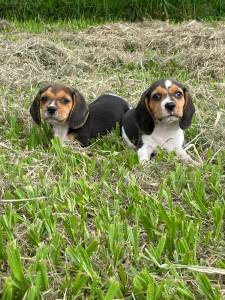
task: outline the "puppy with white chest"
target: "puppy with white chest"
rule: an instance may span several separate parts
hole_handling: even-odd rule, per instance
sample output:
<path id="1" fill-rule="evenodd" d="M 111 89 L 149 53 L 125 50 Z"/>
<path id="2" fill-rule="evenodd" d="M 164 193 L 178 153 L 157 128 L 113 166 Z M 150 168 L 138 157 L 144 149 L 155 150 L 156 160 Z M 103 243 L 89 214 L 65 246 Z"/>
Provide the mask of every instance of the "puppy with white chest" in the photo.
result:
<path id="1" fill-rule="evenodd" d="M 141 163 L 149 160 L 156 150 L 157 146 L 159 146 L 169 151 L 175 151 L 177 155 L 181 160 L 198 165 L 199 163 L 192 160 L 192 159 L 183 148 L 184 138 L 184 130 L 190 126 L 195 110 L 190 94 L 184 86 L 176 81 L 166 79 L 168 80 L 160 80 L 154 83 L 143 93 L 139 102 L 136 108 L 130 110 L 124 115 L 122 123 L 122 135 L 127 144 L 137 150 L 139 160 Z"/>
<path id="2" fill-rule="evenodd" d="M 30 109 L 31 116 L 36 123 L 40 125 L 42 121 L 49 123 L 53 129 L 54 136 L 58 136 L 61 142 L 77 140 L 81 145 L 85 147 L 89 145 L 92 138 L 95 138 L 106 134 L 116 127 L 116 123 L 121 124 L 122 118 L 124 114 L 129 108 L 127 102 L 118 96 L 110 94 L 103 94 L 88 106 L 84 98 L 80 92 L 71 87 L 60 84 L 52 83 L 40 89 L 34 100 Z"/>

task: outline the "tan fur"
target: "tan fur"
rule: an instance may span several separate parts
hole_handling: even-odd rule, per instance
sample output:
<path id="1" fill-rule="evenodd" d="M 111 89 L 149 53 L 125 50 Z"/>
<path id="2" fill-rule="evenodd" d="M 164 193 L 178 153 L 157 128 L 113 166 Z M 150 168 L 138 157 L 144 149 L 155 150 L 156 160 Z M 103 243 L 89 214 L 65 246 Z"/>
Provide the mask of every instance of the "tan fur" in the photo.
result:
<path id="1" fill-rule="evenodd" d="M 41 100 L 44 96 L 48 97 L 48 101 L 44 101 L 40 100 L 40 107 L 42 118 L 47 110 L 49 104 L 53 101 L 55 101 L 55 104 L 57 108 L 57 119 L 62 122 L 62 121 L 66 121 L 69 117 L 70 113 L 73 108 L 75 104 L 73 99 L 70 94 L 62 89 L 58 90 L 57 89 L 55 90 L 51 88 L 53 87 L 49 87 L 42 95 L 41 93 Z M 66 104 L 62 103 L 62 102 L 63 97 L 71 101 L 70 102 Z"/>
<path id="2" fill-rule="evenodd" d="M 185 105 L 186 105 L 185 100 L 185 98 L 182 89 L 175 84 L 173 84 L 169 89 L 159 86 L 152 92 L 150 96 L 150 100 L 146 101 L 146 106 L 155 120 L 161 119 L 162 117 L 162 107 L 161 103 L 166 97 L 170 97 L 171 101 L 173 101 L 176 105 L 174 112 L 174 115 L 180 118 L 182 118 Z M 155 101 L 152 97 L 156 94 L 160 94 L 161 95 L 161 99 L 159 101 Z M 175 94 L 178 91 L 182 93 L 183 96 L 179 98 L 176 97 Z"/>
<path id="3" fill-rule="evenodd" d="M 72 133 L 67 134 L 67 139 L 72 142 L 76 140 L 76 135 L 74 132 Z"/>
<path id="4" fill-rule="evenodd" d="M 149 108 L 152 113 L 154 119 L 156 120 L 161 118 L 162 116 L 161 106 L 161 102 L 166 98 L 167 94 L 167 89 L 164 88 L 160 86 L 159 86 L 151 93 L 150 97 L 149 106 Z M 155 101 L 151 98 L 156 94 L 160 94 L 162 96 L 160 101 Z"/>

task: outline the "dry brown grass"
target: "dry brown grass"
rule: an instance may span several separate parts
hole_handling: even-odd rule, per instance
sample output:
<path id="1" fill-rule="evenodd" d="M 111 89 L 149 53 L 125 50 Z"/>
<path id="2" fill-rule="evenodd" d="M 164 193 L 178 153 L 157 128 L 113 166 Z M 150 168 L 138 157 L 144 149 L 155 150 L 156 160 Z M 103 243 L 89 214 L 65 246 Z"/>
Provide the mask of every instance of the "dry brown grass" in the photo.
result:
<path id="1" fill-rule="evenodd" d="M 176 25 L 165 22 L 156 21 L 152 22 L 147 21 L 140 23 L 120 23 L 104 25 L 93 27 L 77 33 L 69 32 L 55 32 L 44 34 L 27 34 L 15 32 L 12 34 L 2 34 L 2 39 L 0 51 L 2 64 L 1 69 L 1 82 L 10 81 L 10 80 L 16 84 L 20 82 L 24 83 L 24 79 L 30 74 L 30 83 L 37 81 L 41 81 L 46 78 L 53 80 L 61 78 L 65 78 L 82 73 L 94 72 L 98 69 L 116 67 L 129 63 L 140 64 L 140 68 L 145 62 L 145 51 L 155 51 L 155 59 L 160 62 L 164 58 L 163 64 L 172 59 L 176 59 L 182 68 L 187 67 L 190 73 L 197 78 L 208 77 L 212 77 L 219 81 L 224 75 L 225 55 L 224 42 L 225 28 L 224 24 L 209 25 L 194 21 Z M 74 75 L 71 71 L 75 71 Z"/>
<path id="2" fill-rule="evenodd" d="M 3 114 L 0 118 L 6 121 L 6 107 L 19 110 L 28 118 L 28 110 L 18 104 L 18 102 L 25 102 L 27 106 L 31 100 L 29 94 L 33 96 L 39 85 L 46 81 L 61 81 L 76 86 L 86 97 L 89 101 L 104 91 L 112 90 L 126 97 L 130 103 L 135 104 L 143 91 L 152 81 L 164 76 L 174 77 L 188 85 L 193 95 L 198 108 L 197 116 L 201 131 L 205 135 L 209 134 L 210 141 L 203 140 L 207 147 L 216 144 L 217 149 L 223 146 L 224 126 L 224 101 L 223 96 L 225 89 L 224 81 L 225 65 L 225 27 L 223 23 L 211 24 L 206 24 L 194 21 L 175 25 L 167 22 L 153 21 L 146 21 L 141 23 L 119 23 L 103 25 L 89 28 L 80 32 L 70 32 L 58 31 L 39 34 L 3 31 L 0 35 L 0 82 L 2 93 L 0 105 Z M 19 98 L 15 101 L 14 92 Z M 182 72 L 187 74 L 183 77 Z M 217 131 L 217 136 L 213 133 Z"/>
<path id="3" fill-rule="evenodd" d="M 201 23 L 194 21 L 177 25 L 170 24 L 165 22 L 146 22 L 140 23 L 121 23 L 104 25 L 96 27 L 92 27 L 88 29 L 77 33 L 67 32 L 56 32 L 44 34 L 27 34 L 15 32 L 11 34 L 1 34 L 2 41 L 0 50 L 1 58 L 1 82 L 13 82 L 14 84 L 23 83 L 23 84 L 43 81 L 44 79 L 51 80 L 62 78 L 66 80 L 73 75 L 79 76 L 79 74 L 96 72 L 98 69 L 116 67 L 129 63 L 139 64 L 143 67 L 145 60 L 145 51 L 155 51 L 155 58 L 157 62 L 165 63 L 172 59 L 176 59 L 181 68 L 187 67 L 190 73 L 197 78 L 207 77 L 212 77 L 219 81 L 224 76 L 225 54 L 224 44 L 225 26 L 221 24 L 214 26 Z"/>

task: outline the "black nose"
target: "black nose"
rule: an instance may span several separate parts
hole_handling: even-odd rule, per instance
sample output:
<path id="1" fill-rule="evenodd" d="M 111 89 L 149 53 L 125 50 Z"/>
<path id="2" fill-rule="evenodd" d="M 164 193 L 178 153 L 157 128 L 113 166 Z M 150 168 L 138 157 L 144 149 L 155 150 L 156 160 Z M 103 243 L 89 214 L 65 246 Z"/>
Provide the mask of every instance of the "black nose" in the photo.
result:
<path id="1" fill-rule="evenodd" d="M 57 108 L 53 106 L 49 106 L 48 109 L 48 113 L 50 114 L 54 114 L 56 112 Z"/>
<path id="2" fill-rule="evenodd" d="M 165 108 L 169 111 L 172 112 L 174 109 L 176 105 L 174 104 L 176 103 L 170 102 L 169 102 L 165 104 Z"/>

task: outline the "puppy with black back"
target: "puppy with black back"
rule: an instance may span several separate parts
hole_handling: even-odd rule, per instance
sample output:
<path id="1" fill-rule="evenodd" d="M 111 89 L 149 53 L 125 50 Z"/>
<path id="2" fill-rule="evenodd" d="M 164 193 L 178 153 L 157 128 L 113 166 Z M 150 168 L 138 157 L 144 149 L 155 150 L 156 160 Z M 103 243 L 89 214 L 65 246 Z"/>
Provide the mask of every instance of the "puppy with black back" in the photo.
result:
<path id="1" fill-rule="evenodd" d="M 105 135 L 115 128 L 117 123 L 121 125 L 122 118 L 124 114 L 129 108 L 127 102 L 117 95 L 109 94 L 104 94 L 98 97 L 95 101 L 88 105 L 87 104 L 82 94 L 77 90 L 71 87 L 62 84 L 52 83 L 40 89 L 35 98 L 30 109 L 31 116 L 36 123 L 40 125 L 42 121 L 52 125 L 54 136 L 58 136 L 62 143 L 66 141 L 72 141 L 77 140 L 84 148 L 90 144 L 91 139 Z"/>
<path id="2" fill-rule="evenodd" d="M 123 116 L 122 127 L 122 136 L 126 143 L 137 151 L 138 157 L 141 163 L 148 161 L 155 152 L 157 145 L 169 151 L 175 151 L 178 157 L 185 162 L 191 163 L 196 165 L 200 165 L 200 163 L 193 161 L 183 148 L 184 138 L 184 130 L 188 128 L 191 124 L 195 109 L 191 96 L 186 87 L 173 80 L 168 79 L 164 80 L 160 80 L 152 84 L 142 95 L 137 107 L 126 112 L 127 113 Z"/>

